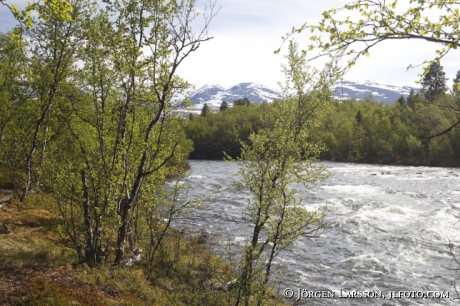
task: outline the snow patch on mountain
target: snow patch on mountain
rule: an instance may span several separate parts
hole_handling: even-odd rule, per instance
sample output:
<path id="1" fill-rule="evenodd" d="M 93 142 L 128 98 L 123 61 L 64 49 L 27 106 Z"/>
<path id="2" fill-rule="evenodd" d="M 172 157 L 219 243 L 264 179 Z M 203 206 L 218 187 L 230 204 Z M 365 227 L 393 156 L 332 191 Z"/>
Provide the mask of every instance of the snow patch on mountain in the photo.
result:
<path id="1" fill-rule="evenodd" d="M 263 101 L 272 102 L 273 100 L 281 97 L 281 91 L 261 84 L 249 82 L 237 84 L 226 89 L 218 84 L 207 84 L 196 91 L 190 98 L 194 103 L 192 108 L 192 112 L 200 112 L 205 102 L 210 107 L 214 109 L 218 109 L 223 101 L 227 101 L 231 107 L 235 100 L 247 98 L 253 103 L 259 103 Z M 387 104 L 391 104 L 402 96 L 406 97 L 410 94 L 411 90 L 418 91 L 416 87 L 402 86 L 398 86 L 382 84 L 369 80 L 357 80 L 355 81 L 343 80 L 332 85 L 332 90 L 335 91 L 334 96 L 340 100 L 354 98 L 358 100 L 362 100 L 368 98 Z"/>
<path id="2" fill-rule="evenodd" d="M 335 92 L 334 96 L 341 100 L 353 98 L 360 100 L 368 98 L 387 104 L 391 104 L 392 103 L 402 96 L 407 97 L 413 89 L 415 93 L 419 91 L 417 88 L 408 86 L 398 86 L 382 84 L 368 80 L 347 81 L 343 80 L 335 83 L 332 87 Z"/>
<path id="3" fill-rule="evenodd" d="M 280 91 L 258 83 L 247 82 L 237 84 L 226 89 L 219 85 L 215 84 L 207 84 L 196 91 L 190 98 L 194 102 L 193 111 L 201 110 L 205 102 L 210 107 L 214 109 L 218 109 L 223 101 L 227 101 L 231 107 L 234 101 L 241 99 L 248 98 L 253 103 L 259 103 L 263 101 L 271 102 L 280 96 Z"/>

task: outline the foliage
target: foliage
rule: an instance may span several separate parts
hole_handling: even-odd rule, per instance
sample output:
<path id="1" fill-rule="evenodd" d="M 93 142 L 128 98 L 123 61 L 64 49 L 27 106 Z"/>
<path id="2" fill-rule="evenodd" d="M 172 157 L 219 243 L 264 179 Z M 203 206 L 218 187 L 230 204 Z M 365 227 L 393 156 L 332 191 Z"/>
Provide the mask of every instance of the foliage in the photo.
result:
<path id="1" fill-rule="evenodd" d="M 209 112 L 210 114 L 211 110 L 205 102 L 204 104 L 201 111 L 200 115 L 203 117 L 206 117 L 208 114 Z"/>
<path id="2" fill-rule="evenodd" d="M 406 106 L 407 102 L 405 97 L 402 94 L 400 98 L 397 98 L 399 99 L 395 102 L 400 103 L 398 104 L 402 107 Z"/>
<path id="3" fill-rule="evenodd" d="M 235 183 L 238 188 L 249 190 L 253 196 L 244 209 L 244 219 L 251 224 L 252 230 L 248 241 L 245 245 L 237 280 L 238 294 L 236 305 L 255 303 L 262 305 L 266 296 L 266 288 L 255 285 L 265 285 L 271 280 L 273 259 L 282 251 L 303 235 L 314 234 L 323 227 L 324 212 L 307 210 L 302 200 L 295 197 L 296 189 L 288 188 L 291 183 L 301 184 L 306 188 L 311 188 L 312 184 L 327 177 L 326 169 L 313 163 L 323 149 L 322 144 L 307 141 L 309 134 L 326 107 L 330 98 L 329 83 L 330 71 L 309 71 L 305 64 L 304 57 L 298 53 L 296 44 L 290 43 L 288 63 L 283 69 L 286 75 L 286 83 L 283 101 L 274 103 L 273 110 L 276 115 L 272 127 L 262 129 L 249 136 L 250 144 L 242 143 L 241 167 L 238 173 L 241 179 Z M 253 294 L 257 297 L 251 302 Z"/>
<path id="4" fill-rule="evenodd" d="M 219 109 L 221 111 L 223 111 L 229 108 L 229 106 L 227 102 L 226 101 L 222 101 L 222 102 Z"/>
<path id="5" fill-rule="evenodd" d="M 445 108 L 429 104 L 423 95 L 411 93 L 406 103 L 397 103 L 386 105 L 372 101 L 364 101 L 348 100 L 331 102 L 326 116 L 323 117 L 308 139 L 316 142 L 323 141 L 328 149 L 320 154 L 322 159 L 357 162 L 405 164 L 414 165 L 432 165 L 455 166 L 460 164 L 460 152 L 458 142 L 459 131 L 453 130 L 445 140 L 430 148 L 430 140 L 422 137 L 429 135 L 435 135 L 443 131 L 442 127 L 447 127 L 456 122 L 456 116 Z M 241 147 L 238 138 L 244 143 L 250 144 L 249 135 L 253 132 L 258 132 L 262 126 L 272 126 L 276 116 L 273 104 L 254 104 L 244 112 L 238 112 L 239 107 L 230 108 L 224 112 L 225 116 L 217 113 L 190 123 L 186 128 L 187 137 L 194 141 L 194 150 L 191 154 L 191 158 L 200 158 L 221 159 L 224 151 L 234 158 L 241 156 Z M 453 96 L 445 95 L 435 100 L 436 104 L 449 104 Z M 244 132 L 235 133 L 233 129 L 241 132 L 244 128 L 248 129 Z M 443 147 L 434 153 L 434 147 Z M 264 117 L 263 125 L 258 114 Z"/>
<path id="6" fill-rule="evenodd" d="M 340 8 L 332 8 L 322 13 L 323 19 L 317 24 L 306 23 L 297 29 L 293 28 L 286 38 L 295 33 L 300 33 L 304 31 L 311 31 L 309 50 L 318 50 L 319 54 L 310 59 L 314 59 L 323 56 L 330 56 L 338 60 L 345 59 L 346 63 L 341 72 L 346 72 L 362 56 L 369 56 L 370 49 L 381 42 L 389 40 L 416 39 L 435 43 L 442 46 L 437 50 L 433 60 L 424 62 L 424 72 L 418 76 L 428 75 L 431 65 L 435 64 L 439 65 L 440 61 L 450 50 L 458 48 L 460 43 L 460 10 L 458 1 L 444 1 L 410 0 L 408 7 L 401 7 L 402 2 L 390 2 L 371 0 L 354 0 Z M 456 99 L 447 104 L 442 104 L 458 117 L 456 121 L 442 132 L 435 135 L 425 135 L 433 138 L 447 133 L 460 123 L 460 99 Z M 430 90 L 429 99 L 431 103 L 433 98 Z M 433 17 L 433 12 L 440 14 Z M 409 64 L 408 69 L 414 67 Z"/>
<path id="7" fill-rule="evenodd" d="M 359 126 L 363 121 L 363 116 L 360 110 L 358 110 L 358 111 L 355 118 L 356 118 L 356 121 Z"/>
<path id="8" fill-rule="evenodd" d="M 422 98 L 412 97 L 415 104 L 411 107 L 398 104 L 386 105 L 374 102 L 343 101 L 342 103 L 334 103 L 328 119 L 324 119 L 315 135 L 320 139 L 325 137 L 324 141 L 330 150 L 321 157 L 335 160 L 403 164 L 456 166 L 460 161 L 457 156 L 458 152 L 454 152 L 449 148 L 456 144 L 455 137 L 459 137 L 456 130 L 448 137 L 449 143 L 444 143 L 447 154 L 437 155 L 430 148 L 431 140 L 422 138 L 423 136 L 436 134 L 457 119 L 446 109 L 424 103 Z M 353 123 L 350 119 L 359 109 L 362 113 L 364 119 L 360 125 Z M 342 119 L 351 123 L 347 125 L 334 123 Z M 345 146 L 346 143 L 352 143 L 352 147 Z M 439 102 L 443 99 L 448 99 L 450 96 L 444 96 Z M 347 133 L 352 137 L 346 137 Z"/>
<path id="9" fill-rule="evenodd" d="M 249 99 L 248 98 L 244 98 L 242 99 L 238 99 L 233 102 L 233 105 L 236 106 L 245 106 L 243 105 L 249 106 L 251 103 Z"/>
<path id="10" fill-rule="evenodd" d="M 447 89 L 446 82 L 445 73 L 442 66 L 441 66 L 436 62 L 432 62 L 427 73 L 423 77 L 421 83 L 422 87 L 422 91 L 425 97 L 431 102 L 433 102 L 435 98 L 441 94 L 445 93 Z"/>
<path id="11" fill-rule="evenodd" d="M 191 107 L 193 105 L 193 101 L 188 97 L 186 97 L 180 104 L 181 107 Z"/>
<path id="12" fill-rule="evenodd" d="M 182 62 L 204 42 L 210 39 L 206 31 L 213 16 L 213 3 L 207 4 L 206 10 L 199 13 L 193 1 L 164 2 L 158 1 L 142 2 L 126 0 L 113 1 L 101 7 L 91 0 L 71 0 L 69 7 L 63 8 L 55 1 L 32 4 L 39 14 L 23 31 L 23 36 L 15 36 L 15 32 L 2 35 L 0 54 L 2 61 L 0 96 L 5 111 L 0 118 L 1 129 L 0 160 L 9 166 L 19 188 L 18 193 L 22 201 L 42 187 L 54 196 L 64 222 L 63 226 L 75 247 L 80 260 L 92 267 L 109 260 L 121 265 L 126 256 L 124 247 L 128 246 L 128 254 L 139 246 L 149 249 L 149 241 L 143 243 L 136 230 L 146 228 L 148 220 L 139 217 L 139 206 L 161 216 L 165 210 L 175 207 L 170 215 L 171 220 L 195 206 L 191 201 L 179 202 L 176 192 L 170 205 L 164 205 L 165 194 L 172 191 L 165 188 L 164 181 L 172 174 L 180 172 L 191 149 L 191 142 L 186 139 L 183 130 L 187 120 L 175 114 L 171 100 L 175 95 L 185 93 L 190 85 L 175 74 Z M 190 25 L 201 14 L 204 20 L 202 30 L 193 32 Z"/>
<path id="13" fill-rule="evenodd" d="M 15 107 L 14 101 L 17 101 L 21 99 L 23 94 L 23 89 L 19 83 L 20 78 L 25 69 L 24 64 L 25 53 L 23 41 L 15 41 L 13 38 L 15 32 L 11 31 L 7 33 L 0 33 L 0 113 L 0 151 L 2 148 L 2 142 L 6 136 L 5 131 L 13 116 Z"/>
<path id="14" fill-rule="evenodd" d="M 459 85 L 458 85 L 460 82 L 460 69 L 459 72 L 458 70 L 454 79 L 453 78 L 453 83 L 452 92 L 458 96 L 459 91 L 458 89 Z"/>
<path id="15" fill-rule="evenodd" d="M 271 107 L 268 103 L 258 104 L 253 103 L 247 107 L 231 107 L 222 112 L 210 113 L 205 117 L 199 116 L 195 116 L 190 120 L 185 128 L 187 138 L 193 141 L 194 151 L 190 154 L 190 158 L 195 159 L 218 159 L 222 160 L 224 157 L 224 152 L 232 157 L 236 158 L 240 155 L 241 149 L 240 140 L 247 141 L 250 134 L 266 126 L 271 120 L 266 119 L 264 124 L 259 117 L 275 116 L 273 112 L 269 110 Z"/>
<path id="16" fill-rule="evenodd" d="M 433 62 L 437 62 L 452 49 L 457 49 L 459 45 L 460 33 L 459 12 L 458 4 L 454 1 L 440 1 L 410 0 L 408 8 L 400 9 L 398 1 L 388 3 L 374 0 L 355 0 L 338 9 L 332 8 L 323 12 L 323 18 L 317 25 L 305 23 L 297 29 L 293 28 L 289 35 L 308 30 L 312 33 L 319 33 L 310 37 L 311 42 L 309 49 L 319 49 L 321 57 L 327 54 L 351 57 L 346 68 L 351 67 L 360 56 L 369 56 L 369 50 L 378 43 L 388 40 L 413 39 L 419 39 L 442 44 L 442 48 L 436 51 L 436 56 Z M 431 17 L 428 13 L 436 10 L 440 13 L 439 17 Z M 360 13 L 358 18 L 351 18 L 346 14 Z M 330 35 L 325 39 L 320 33 Z M 429 66 L 425 66 L 425 73 L 429 71 Z M 359 49 L 355 50 L 351 48 L 356 45 Z"/>
<path id="17" fill-rule="evenodd" d="M 57 17 L 63 21 L 70 21 L 72 18 L 71 12 L 73 8 L 73 3 L 68 0 L 48 0 L 41 3 L 40 1 L 28 2 L 26 8 L 23 10 L 19 10 L 16 5 L 10 5 L 4 0 L 0 0 L 0 3 L 8 8 L 19 23 L 22 30 L 26 29 L 30 29 L 34 24 L 34 20 L 32 16 L 32 12 L 37 12 L 41 20 L 46 22 L 48 14 L 52 14 Z"/>

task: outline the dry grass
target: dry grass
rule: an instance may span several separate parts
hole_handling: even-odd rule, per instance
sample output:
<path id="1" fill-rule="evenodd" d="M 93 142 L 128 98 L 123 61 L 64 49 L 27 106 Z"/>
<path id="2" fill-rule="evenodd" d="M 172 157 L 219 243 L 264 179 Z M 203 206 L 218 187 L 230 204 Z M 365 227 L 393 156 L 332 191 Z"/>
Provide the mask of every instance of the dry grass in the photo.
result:
<path id="1" fill-rule="evenodd" d="M 76 253 L 60 235 L 55 230 L 61 219 L 49 210 L 37 207 L 45 206 L 46 197 L 35 195 L 24 203 L 20 203 L 14 200 L 0 208 L 0 223 L 3 229 L 0 233 L 0 306 L 13 305 L 168 305 L 167 301 L 163 297 L 168 295 L 167 291 L 151 285 L 142 269 L 130 270 L 101 267 L 97 269 L 91 269 L 84 265 L 76 266 Z M 40 198 L 41 205 L 32 204 Z"/>

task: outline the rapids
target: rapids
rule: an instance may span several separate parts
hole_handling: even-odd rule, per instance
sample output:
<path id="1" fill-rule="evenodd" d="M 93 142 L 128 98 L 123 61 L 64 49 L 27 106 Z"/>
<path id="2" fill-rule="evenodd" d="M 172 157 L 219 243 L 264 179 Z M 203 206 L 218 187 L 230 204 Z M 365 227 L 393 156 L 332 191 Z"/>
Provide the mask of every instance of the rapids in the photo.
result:
<path id="1" fill-rule="evenodd" d="M 305 201 L 307 209 L 318 209 L 326 206 L 329 210 L 327 220 L 328 230 L 316 238 L 301 238 L 278 256 L 275 267 L 280 271 L 278 292 L 292 295 L 292 303 L 300 297 L 299 304 L 318 305 L 421 305 L 453 305 L 457 296 L 451 283 L 460 277 L 447 268 L 456 268 L 448 247 L 449 242 L 460 247 L 460 181 L 460 168 L 441 168 L 373 165 L 324 162 L 332 174 L 330 178 L 317 185 L 314 190 L 306 190 L 294 185 Z M 218 189 L 214 202 L 205 210 L 196 211 L 191 217 L 176 223 L 177 227 L 187 227 L 194 231 L 204 230 L 220 239 L 213 247 L 217 252 L 235 262 L 236 258 L 228 255 L 241 251 L 242 244 L 249 239 L 250 225 L 228 221 L 229 217 L 238 218 L 251 196 L 249 192 L 236 190 L 232 184 L 237 178 L 238 164 L 215 161 L 190 161 L 191 173 L 187 179 L 191 186 L 189 196 L 204 195 Z M 449 294 L 449 298 L 421 298 L 422 294 L 436 295 L 440 291 Z M 350 298 L 352 294 L 364 296 L 363 298 Z M 330 292 L 330 297 L 326 297 L 323 291 Z M 380 298 L 372 297 L 377 294 L 383 294 Z"/>

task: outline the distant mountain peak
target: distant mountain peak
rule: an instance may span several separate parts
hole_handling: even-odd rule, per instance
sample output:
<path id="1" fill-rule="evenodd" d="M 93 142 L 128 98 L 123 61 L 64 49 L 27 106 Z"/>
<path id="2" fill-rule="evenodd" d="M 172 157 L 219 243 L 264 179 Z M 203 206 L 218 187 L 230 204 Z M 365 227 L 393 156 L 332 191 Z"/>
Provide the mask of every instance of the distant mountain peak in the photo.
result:
<path id="1" fill-rule="evenodd" d="M 251 82 L 241 82 L 243 83 L 239 83 L 232 86 L 227 89 L 228 90 L 230 91 L 235 90 L 242 88 L 252 88 L 254 89 L 261 88 L 265 90 L 270 90 L 274 92 L 279 92 L 279 90 L 270 87 L 259 83 Z"/>
<path id="2" fill-rule="evenodd" d="M 232 105 L 235 100 L 247 98 L 254 103 L 259 103 L 263 101 L 271 102 L 281 96 L 281 91 L 258 83 L 250 82 L 243 82 L 234 85 L 226 89 L 220 85 L 211 83 L 203 86 L 196 91 L 190 98 L 195 104 L 194 108 L 196 112 L 201 109 L 205 103 L 212 108 L 218 109 L 223 100 Z M 371 97 L 375 100 L 386 104 L 390 104 L 397 100 L 400 96 L 408 96 L 411 90 L 418 91 L 416 87 L 403 86 L 385 85 L 369 79 L 360 79 L 355 81 L 347 80 L 339 81 L 333 84 L 332 88 L 335 92 L 334 96 L 340 100 L 353 98 L 360 100 Z"/>
<path id="3" fill-rule="evenodd" d="M 206 84 L 197 90 L 193 95 L 194 96 L 201 93 L 207 93 L 209 92 L 216 93 L 220 91 L 225 91 L 224 87 L 221 86 L 217 84 Z"/>
<path id="4" fill-rule="evenodd" d="M 420 90 L 414 87 L 389 85 L 378 83 L 374 81 L 361 79 L 353 81 L 347 80 L 339 81 L 333 84 L 332 88 L 335 92 L 334 96 L 340 100 L 353 98 L 360 100 L 370 97 L 374 100 L 388 104 L 392 103 L 402 96 L 406 97 L 410 94 L 411 90 L 418 91 Z"/>
<path id="5" fill-rule="evenodd" d="M 218 108 L 223 101 L 227 102 L 231 105 L 235 100 L 247 98 L 254 103 L 259 103 L 263 101 L 271 102 L 280 96 L 280 92 L 275 89 L 269 87 L 261 84 L 250 82 L 242 82 L 234 85 L 227 89 L 217 84 L 206 84 L 189 97 L 195 104 L 197 108 L 201 106 L 205 103 L 212 108 Z"/>

